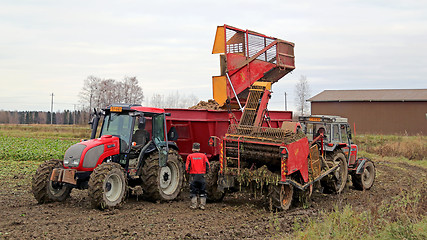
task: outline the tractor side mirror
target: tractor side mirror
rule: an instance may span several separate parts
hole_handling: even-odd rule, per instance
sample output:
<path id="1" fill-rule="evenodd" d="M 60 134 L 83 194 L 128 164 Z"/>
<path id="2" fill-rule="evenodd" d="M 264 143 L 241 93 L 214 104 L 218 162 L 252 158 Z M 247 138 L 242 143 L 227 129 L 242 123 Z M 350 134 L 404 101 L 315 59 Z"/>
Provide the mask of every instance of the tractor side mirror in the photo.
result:
<path id="1" fill-rule="evenodd" d="M 178 134 L 176 129 L 173 125 L 168 132 L 167 135 L 169 141 L 176 141 L 178 138 Z"/>
<path id="2" fill-rule="evenodd" d="M 208 141 L 208 145 L 212 147 L 216 147 L 218 143 L 218 140 L 220 140 L 219 138 L 215 136 L 211 136 Z"/>

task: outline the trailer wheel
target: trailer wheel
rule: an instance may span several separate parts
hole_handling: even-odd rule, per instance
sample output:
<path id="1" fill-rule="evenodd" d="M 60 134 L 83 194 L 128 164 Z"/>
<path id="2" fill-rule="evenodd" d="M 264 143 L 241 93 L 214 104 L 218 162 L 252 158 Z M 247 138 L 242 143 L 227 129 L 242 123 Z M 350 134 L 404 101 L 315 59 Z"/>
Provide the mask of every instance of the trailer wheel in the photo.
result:
<path id="1" fill-rule="evenodd" d="M 269 187 L 268 194 L 268 198 L 269 210 L 272 211 L 281 211 L 288 210 L 290 207 L 292 203 L 293 195 L 293 186 L 289 184 L 280 184 L 276 185 L 272 185 Z"/>
<path id="2" fill-rule="evenodd" d="M 37 201 L 41 204 L 53 201 L 65 201 L 70 195 L 72 189 L 69 185 L 61 183 L 55 183 L 49 180 L 53 169 L 58 168 L 63 168 L 63 164 L 60 160 L 52 159 L 41 164 L 38 168 L 33 176 L 32 181 L 32 192 Z"/>
<path id="3" fill-rule="evenodd" d="M 218 174 L 220 167 L 220 163 L 217 161 L 215 161 L 210 163 L 210 169 L 208 173 L 206 175 L 206 184 L 207 196 L 207 200 L 211 202 L 218 202 L 222 201 L 225 195 L 225 191 L 219 191 L 218 188 Z"/>
<path id="4" fill-rule="evenodd" d="M 182 159 L 176 150 L 170 148 L 168 156 L 168 160 L 165 167 L 159 167 L 159 155 L 157 151 L 153 153 L 148 156 L 142 169 L 142 185 L 145 196 L 148 200 L 155 201 L 167 201 L 175 199 L 181 191 L 182 186 L 183 182 L 183 168 Z"/>
<path id="5" fill-rule="evenodd" d="M 352 182 L 354 187 L 358 190 L 368 190 L 373 186 L 375 179 L 375 173 L 376 175 L 375 167 L 372 161 L 368 160 L 365 164 L 365 168 L 363 173 L 361 174 L 352 174 Z"/>
<path id="6" fill-rule="evenodd" d="M 108 162 L 110 163 L 103 163 L 96 168 L 92 173 L 89 180 L 89 196 L 93 207 L 101 209 L 112 208 L 118 207 L 123 204 L 127 193 L 127 179 L 125 176 L 123 168 L 117 163 Z"/>
<path id="7" fill-rule="evenodd" d="M 334 155 L 333 155 L 331 160 L 330 160 L 334 165 L 339 164 L 339 167 L 333 172 L 326 177 L 325 177 L 323 182 L 322 180 L 322 185 L 324 188 L 325 192 L 332 193 L 341 193 L 344 189 L 347 181 L 348 175 L 348 169 L 347 162 L 345 156 L 342 152 L 338 152 Z"/>

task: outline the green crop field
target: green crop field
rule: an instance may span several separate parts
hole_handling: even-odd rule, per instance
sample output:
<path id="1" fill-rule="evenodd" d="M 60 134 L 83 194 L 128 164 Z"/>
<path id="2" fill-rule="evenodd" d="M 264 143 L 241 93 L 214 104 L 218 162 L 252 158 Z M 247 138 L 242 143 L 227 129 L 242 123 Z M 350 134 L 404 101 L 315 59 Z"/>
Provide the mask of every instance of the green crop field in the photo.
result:
<path id="1" fill-rule="evenodd" d="M 83 129 L 88 130 L 80 126 L 73 126 L 27 125 L 0 125 L 0 159 L 3 160 L 26 161 L 39 161 L 39 162 L 51 159 L 62 159 L 64 154 L 68 147 L 78 142 L 80 137 L 88 135 L 87 134 L 83 135 Z"/>

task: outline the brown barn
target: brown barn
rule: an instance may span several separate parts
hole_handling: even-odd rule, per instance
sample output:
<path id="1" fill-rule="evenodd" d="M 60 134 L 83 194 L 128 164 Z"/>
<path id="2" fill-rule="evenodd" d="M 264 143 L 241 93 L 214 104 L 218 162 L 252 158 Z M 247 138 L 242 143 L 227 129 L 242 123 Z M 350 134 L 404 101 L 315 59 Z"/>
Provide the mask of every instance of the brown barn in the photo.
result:
<path id="1" fill-rule="evenodd" d="M 384 89 L 380 90 L 326 90 L 307 100 L 311 103 L 311 114 L 316 115 L 336 115 L 348 118 L 350 125 L 355 126 L 357 134 L 363 133 L 382 134 L 405 134 L 414 135 L 418 134 L 427 135 L 427 89 Z"/>

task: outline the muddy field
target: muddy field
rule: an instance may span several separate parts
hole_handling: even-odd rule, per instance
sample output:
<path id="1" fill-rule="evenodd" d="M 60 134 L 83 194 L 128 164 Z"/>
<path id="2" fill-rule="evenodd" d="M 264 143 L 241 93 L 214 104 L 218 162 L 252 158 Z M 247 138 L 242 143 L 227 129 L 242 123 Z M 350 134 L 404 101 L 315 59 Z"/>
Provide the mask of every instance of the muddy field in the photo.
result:
<path id="1" fill-rule="evenodd" d="M 329 195 L 318 193 L 313 194 L 310 207 L 304 208 L 293 208 L 287 212 L 271 213 L 264 209 L 260 201 L 252 201 L 250 194 L 235 194 L 227 195 L 223 202 L 207 204 L 207 210 L 190 210 L 188 199 L 163 203 L 155 203 L 147 202 L 135 197 L 130 197 L 121 209 L 102 211 L 91 209 L 86 191 L 73 190 L 70 199 L 62 203 L 54 203 L 39 205 L 30 193 L 30 174 L 9 176 L 0 183 L 0 239 L 275 239 L 291 236 L 295 222 L 304 222 L 311 218 L 318 218 L 322 210 L 331 211 L 335 206 L 340 207 L 349 204 L 356 210 L 375 209 L 384 200 L 390 199 L 403 191 L 413 191 L 417 189 L 421 192 L 422 211 L 427 212 L 426 199 L 425 200 L 427 173 L 426 169 L 404 163 L 400 163 L 376 160 L 377 176 L 376 181 L 372 189 L 368 191 L 358 191 L 349 186 L 342 195 Z"/>

